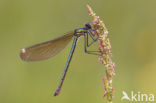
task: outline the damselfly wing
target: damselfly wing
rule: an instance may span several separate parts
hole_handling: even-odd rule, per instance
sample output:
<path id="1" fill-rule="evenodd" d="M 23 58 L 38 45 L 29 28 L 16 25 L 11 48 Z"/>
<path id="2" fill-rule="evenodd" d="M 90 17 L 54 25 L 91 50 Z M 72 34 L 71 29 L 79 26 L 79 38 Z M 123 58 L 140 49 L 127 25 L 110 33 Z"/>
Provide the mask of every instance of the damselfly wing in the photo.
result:
<path id="1" fill-rule="evenodd" d="M 63 49 L 65 48 L 65 47 L 70 41 L 74 35 L 73 36 L 74 32 L 70 32 L 66 34 L 53 40 L 52 40 L 38 44 L 22 49 L 21 53 L 20 51 L 20 56 L 22 60 L 27 61 L 37 61 L 46 59 L 54 56 L 58 53 Z"/>

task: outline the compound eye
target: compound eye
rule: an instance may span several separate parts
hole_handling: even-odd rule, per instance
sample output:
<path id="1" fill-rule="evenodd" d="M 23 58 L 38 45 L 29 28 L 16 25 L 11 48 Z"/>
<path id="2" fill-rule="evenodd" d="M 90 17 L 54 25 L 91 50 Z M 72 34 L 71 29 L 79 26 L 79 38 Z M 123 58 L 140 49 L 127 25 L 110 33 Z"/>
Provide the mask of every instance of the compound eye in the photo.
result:
<path id="1" fill-rule="evenodd" d="M 85 24 L 86 28 L 91 29 L 92 28 L 90 24 L 91 23 L 87 23 Z"/>

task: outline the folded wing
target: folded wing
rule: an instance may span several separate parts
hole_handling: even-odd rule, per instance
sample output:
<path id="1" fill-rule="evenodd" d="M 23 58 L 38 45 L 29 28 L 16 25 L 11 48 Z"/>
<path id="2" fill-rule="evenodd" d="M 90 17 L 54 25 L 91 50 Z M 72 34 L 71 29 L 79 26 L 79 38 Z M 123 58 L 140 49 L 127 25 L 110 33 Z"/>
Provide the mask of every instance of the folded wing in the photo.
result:
<path id="1" fill-rule="evenodd" d="M 27 48 L 22 49 L 21 53 L 20 51 L 20 56 L 22 60 L 27 61 L 37 61 L 46 59 L 54 56 L 58 53 L 65 48 L 65 47 L 70 41 L 74 35 L 72 34 L 75 32 L 70 32 L 66 34 L 53 40 L 52 40 L 38 44 L 32 46 Z"/>

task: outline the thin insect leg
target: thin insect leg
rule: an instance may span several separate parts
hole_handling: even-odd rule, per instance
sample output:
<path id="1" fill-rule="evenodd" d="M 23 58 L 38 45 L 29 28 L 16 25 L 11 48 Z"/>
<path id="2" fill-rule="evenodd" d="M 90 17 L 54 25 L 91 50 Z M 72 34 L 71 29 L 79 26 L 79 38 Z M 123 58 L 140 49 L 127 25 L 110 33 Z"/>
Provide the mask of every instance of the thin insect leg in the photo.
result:
<path id="1" fill-rule="evenodd" d="M 58 87 L 54 94 L 54 96 L 60 95 L 59 94 L 60 92 L 64 81 L 65 79 L 66 74 L 68 70 L 68 68 L 72 58 L 76 45 L 76 44 L 78 37 L 74 37 L 74 39 L 71 50 L 66 63 L 63 74 L 62 76 Z"/>
<path id="2" fill-rule="evenodd" d="M 104 52 L 98 51 L 88 51 L 87 49 L 87 45 L 88 39 L 86 38 L 88 34 L 86 33 L 84 36 L 84 41 L 85 53 L 96 55 L 101 55 L 101 53 L 106 53 L 103 51 Z"/>
<path id="3" fill-rule="evenodd" d="M 88 45 L 88 36 L 87 36 L 87 39 L 86 39 L 86 35 L 88 35 L 88 33 L 86 33 L 84 34 L 84 47 L 85 47 L 85 52 L 87 51 L 87 45 Z M 87 40 L 87 41 L 86 41 Z"/>
<path id="4" fill-rule="evenodd" d="M 100 53 L 94 53 L 90 51 L 86 51 L 85 53 L 89 54 L 98 55 L 99 57 Z"/>
<path id="5" fill-rule="evenodd" d="M 98 37 L 94 39 L 92 35 L 94 35 L 92 33 L 88 32 L 87 33 L 87 47 L 91 46 L 93 43 L 97 41 Z M 89 34 L 93 41 L 89 44 L 88 38 L 88 34 Z"/>
<path id="6" fill-rule="evenodd" d="M 96 51 L 87 51 L 88 54 L 100 55 L 106 52 Z"/>
<path id="7" fill-rule="evenodd" d="M 84 36 L 84 41 L 85 53 L 96 55 L 100 55 L 97 53 L 93 53 L 95 52 L 90 51 L 87 50 L 87 45 L 88 39 L 87 41 L 86 35 L 88 35 L 87 32 Z M 97 51 L 96 52 L 100 52 L 98 51 Z"/>
<path id="8" fill-rule="evenodd" d="M 92 40 L 96 41 L 98 38 L 98 37 L 94 39 L 93 35 L 94 37 L 94 34 L 92 32 L 88 31 L 88 33 L 92 39 Z"/>
<path id="9" fill-rule="evenodd" d="M 89 42 L 88 38 L 88 31 L 85 35 L 87 36 L 87 38 L 85 36 L 85 42 L 87 39 L 87 41 L 86 44 L 87 42 L 87 47 L 89 47 L 89 43 L 88 40 Z"/>
<path id="10" fill-rule="evenodd" d="M 86 32 L 87 38 L 87 47 L 88 47 L 93 43 L 96 41 L 97 41 L 98 37 L 95 39 L 93 37 L 94 35 L 88 31 Z M 88 35 L 89 34 L 93 41 L 89 44 Z"/>
<path id="11" fill-rule="evenodd" d="M 93 29 L 89 29 L 90 32 L 96 31 Z M 92 33 L 91 34 L 94 38 L 95 35 Z"/>
<path id="12" fill-rule="evenodd" d="M 93 29 L 89 29 L 91 31 L 95 31 Z"/>

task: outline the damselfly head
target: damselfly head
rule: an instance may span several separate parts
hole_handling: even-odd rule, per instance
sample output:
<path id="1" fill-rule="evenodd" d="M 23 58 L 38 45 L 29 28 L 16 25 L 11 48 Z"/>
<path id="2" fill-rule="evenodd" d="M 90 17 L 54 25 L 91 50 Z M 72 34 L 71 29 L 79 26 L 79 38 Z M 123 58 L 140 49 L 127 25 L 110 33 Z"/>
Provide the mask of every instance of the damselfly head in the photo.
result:
<path id="1" fill-rule="evenodd" d="M 87 29 L 92 29 L 92 25 L 91 27 L 90 23 L 86 23 L 85 26 L 86 29 L 89 30 Z"/>

